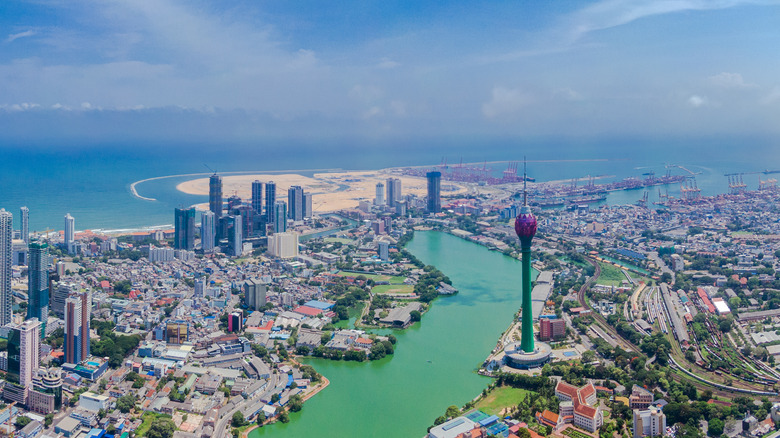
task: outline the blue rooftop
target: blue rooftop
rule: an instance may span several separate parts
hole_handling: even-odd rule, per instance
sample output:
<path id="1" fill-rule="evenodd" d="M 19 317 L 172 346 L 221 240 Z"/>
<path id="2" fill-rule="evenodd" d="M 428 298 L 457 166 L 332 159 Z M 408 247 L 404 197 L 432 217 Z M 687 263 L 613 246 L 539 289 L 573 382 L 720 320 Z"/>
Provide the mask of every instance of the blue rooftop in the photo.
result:
<path id="1" fill-rule="evenodd" d="M 500 418 L 494 415 L 490 415 L 492 416 L 486 418 L 479 421 L 480 426 L 485 427 L 490 425 L 498 421 L 499 419 Z"/>
<path id="2" fill-rule="evenodd" d="M 310 307 L 322 310 L 326 310 L 330 309 L 335 305 L 332 303 L 328 303 L 316 300 L 312 300 L 307 302 L 303 305 Z"/>

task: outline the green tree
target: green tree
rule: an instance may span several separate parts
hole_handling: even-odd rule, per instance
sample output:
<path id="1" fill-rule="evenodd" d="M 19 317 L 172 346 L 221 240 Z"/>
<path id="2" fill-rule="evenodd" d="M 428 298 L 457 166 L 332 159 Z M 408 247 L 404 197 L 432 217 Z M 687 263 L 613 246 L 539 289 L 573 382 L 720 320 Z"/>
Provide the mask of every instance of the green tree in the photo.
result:
<path id="1" fill-rule="evenodd" d="M 460 414 L 460 410 L 457 406 L 453 405 L 452 405 L 447 408 L 447 409 L 445 414 L 447 418 L 454 418 L 459 416 Z"/>
<path id="2" fill-rule="evenodd" d="M 708 423 L 708 435 L 714 437 L 718 437 L 723 434 L 724 424 L 723 420 L 716 418 L 712 418 Z"/>
<path id="3" fill-rule="evenodd" d="M 271 396 L 271 402 L 272 404 L 277 403 L 280 399 L 280 397 L 278 393 L 276 393 Z"/>
<path id="4" fill-rule="evenodd" d="M 117 399 L 116 403 L 116 407 L 123 413 L 127 413 L 134 408 L 135 404 L 135 396 L 131 394 L 126 394 Z"/>
<path id="5" fill-rule="evenodd" d="M 233 415 L 231 421 L 231 425 L 234 427 L 241 427 L 247 424 L 247 423 L 244 416 L 240 411 L 236 411 Z"/>
<path id="6" fill-rule="evenodd" d="M 146 435 L 147 438 L 171 438 L 173 434 L 176 429 L 176 426 L 172 419 L 164 417 L 156 417 L 153 421 L 149 430 Z"/>
<path id="7" fill-rule="evenodd" d="M 420 312 L 416 310 L 412 310 L 410 313 L 411 321 L 416 322 L 421 320 L 421 314 Z"/>
<path id="8" fill-rule="evenodd" d="M 297 394 L 290 398 L 288 405 L 290 411 L 293 412 L 298 412 L 302 409 L 303 403 L 300 395 L 297 395 Z"/>
<path id="9" fill-rule="evenodd" d="M 18 416 L 15 422 L 15 427 L 19 430 L 20 430 L 26 426 L 31 422 L 31 418 L 24 416 Z"/>
<path id="10" fill-rule="evenodd" d="M 50 427 L 53 422 L 54 414 L 52 413 L 50 413 L 45 416 L 45 421 L 44 423 L 46 428 Z"/>

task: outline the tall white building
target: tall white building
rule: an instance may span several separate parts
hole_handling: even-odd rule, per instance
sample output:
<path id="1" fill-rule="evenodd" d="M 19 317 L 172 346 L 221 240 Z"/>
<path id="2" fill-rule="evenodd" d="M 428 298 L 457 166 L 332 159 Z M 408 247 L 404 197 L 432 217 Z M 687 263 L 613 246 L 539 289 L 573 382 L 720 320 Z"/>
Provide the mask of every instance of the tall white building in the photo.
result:
<path id="1" fill-rule="evenodd" d="M 293 233 L 286 232 L 282 233 L 277 233 L 268 237 L 268 250 L 269 254 L 275 257 L 284 259 L 289 258 L 295 258 L 298 254 L 298 233 Z"/>
<path id="2" fill-rule="evenodd" d="M 235 215 L 229 217 L 232 218 L 232 227 L 229 232 L 229 243 L 230 255 L 234 257 L 240 257 L 243 253 L 243 236 L 242 215 Z"/>
<path id="3" fill-rule="evenodd" d="M 201 214 L 201 243 L 204 253 L 210 253 L 214 251 L 215 245 L 215 217 L 214 213 L 210 211 L 206 211 Z"/>
<path id="4" fill-rule="evenodd" d="M 25 244 L 29 244 L 29 208 L 25 206 L 20 208 L 21 224 L 21 237 Z"/>
<path id="5" fill-rule="evenodd" d="M 633 437 L 635 438 L 659 436 L 663 436 L 665 434 L 666 426 L 666 420 L 665 415 L 659 407 L 651 406 L 646 410 L 633 409 Z"/>
<path id="6" fill-rule="evenodd" d="M 32 382 L 33 372 L 39 368 L 40 362 L 40 337 L 41 323 L 37 318 L 31 318 L 16 326 L 11 329 L 12 334 L 8 333 L 15 339 L 9 339 L 9 347 L 13 344 L 18 348 L 18 365 L 15 361 L 17 355 L 12 353 L 10 347 L 9 350 L 9 373 L 18 373 L 19 385 L 26 386 Z M 15 356 L 12 360 L 11 356 Z"/>
<path id="7" fill-rule="evenodd" d="M 205 280 L 199 279 L 194 281 L 194 297 L 204 297 L 205 285 Z"/>
<path id="8" fill-rule="evenodd" d="M 13 215 L 5 210 L 0 208 L 0 326 L 3 326 L 11 322 L 12 312 L 12 292 L 11 287 L 13 250 L 12 241 L 12 229 Z"/>
<path id="9" fill-rule="evenodd" d="M 68 212 L 65 216 L 64 235 L 64 243 L 67 249 L 67 253 L 73 253 L 73 247 L 75 232 L 75 220 Z"/>
<path id="10" fill-rule="evenodd" d="M 384 188 L 385 188 L 384 184 L 380 182 L 376 184 L 375 205 L 380 206 L 386 205 L 385 204 L 385 197 L 384 199 L 385 192 Z"/>
<path id="11" fill-rule="evenodd" d="M 389 259 L 389 243 L 385 241 L 380 241 L 378 244 L 378 248 L 379 256 L 382 261 L 388 261 Z"/>

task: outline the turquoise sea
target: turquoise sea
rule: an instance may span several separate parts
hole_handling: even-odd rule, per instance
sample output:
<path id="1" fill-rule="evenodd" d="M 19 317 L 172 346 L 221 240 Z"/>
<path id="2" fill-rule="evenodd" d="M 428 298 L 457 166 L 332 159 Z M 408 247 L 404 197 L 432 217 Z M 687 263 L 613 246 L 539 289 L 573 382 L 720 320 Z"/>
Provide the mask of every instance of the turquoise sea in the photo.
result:
<path id="1" fill-rule="evenodd" d="M 71 213 L 76 219 L 76 229 L 122 229 L 173 223 L 174 207 L 205 202 L 207 197 L 187 195 L 174 190 L 177 183 L 194 177 L 173 177 L 141 183 L 137 187 L 139 194 L 157 201 L 145 201 L 131 195 L 129 185 L 145 178 L 209 172 L 205 165 L 220 172 L 259 172 L 311 169 L 333 169 L 360 170 L 402 166 L 438 165 L 446 160 L 447 164 L 482 163 L 499 175 L 507 165 L 491 161 L 521 160 L 527 155 L 529 162 L 529 175 L 540 181 L 580 178 L 583 182 L 588 175 L 615 175 L 610 180 L 643 174 L 652 170 L 661 175 L 668 164 L 681 165 L 699 174 L 696 182 L 704 195 L 723 193 L 728 189 L 724 173 L 780 169 L 780 156 L 772 142 L 716 139 L 684 140 L 611 140 L 607 141 L 549 140 L 519 140 L 423 139 L 414 141 L 380 142 L 329 141 L 304 143 L 283 141 L 237 145 L 197 144 L 146 144 L 66 145 L 48 146 L 0 145 L 0 207 L 13 212 L 18 225 L 19 206 L 27 205 L 30 209 L 31 230 L 62 229 L 64 213 Z M 641 190 L 611 193 L 608 203 L 633 203 L 643 195 Z M 750 187 L 757 186 L 759 175 L 745 175 L 745 181 Z M 669 195 L 679 195 L 679 186 L 669 186 Z M 650 201 L 657 197 L 657 189 L 650 191 Z M 684 171 L 674 168 L 676 174 Z"/>

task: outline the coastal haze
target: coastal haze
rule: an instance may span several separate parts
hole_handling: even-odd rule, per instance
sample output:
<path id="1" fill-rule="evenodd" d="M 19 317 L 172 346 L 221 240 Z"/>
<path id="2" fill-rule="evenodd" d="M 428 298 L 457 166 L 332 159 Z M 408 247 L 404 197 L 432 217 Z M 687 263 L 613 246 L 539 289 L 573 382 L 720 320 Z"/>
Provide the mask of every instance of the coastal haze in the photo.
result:
<path id="1" fill-rule="evenodd" d="M 780 0 L 609 0 L 541 2 L 420 1 L 410 5 L 367 0 L 278 2 L 182 0 L 43 1 L 17 0 L 0 5 L 0 352 L 0 434 L 34 438 L 186 438 L 346 437 L 507 438 L 779 437 L 780 419 L 780 228 L 778 213 L 780 166 Z"/>

